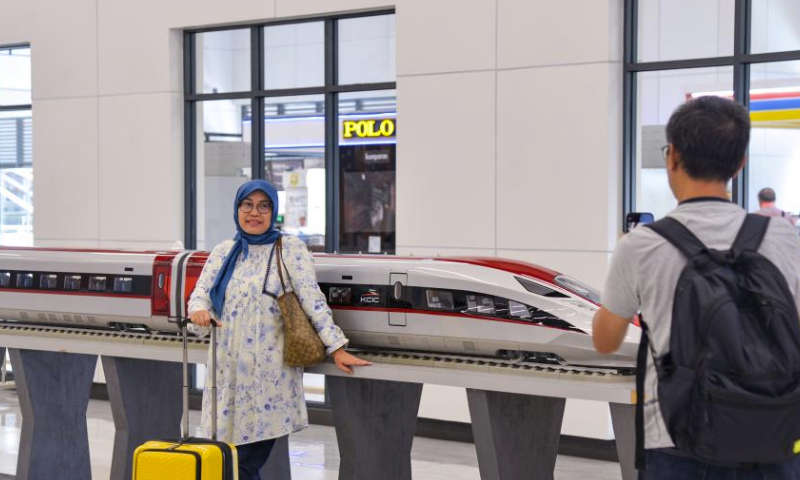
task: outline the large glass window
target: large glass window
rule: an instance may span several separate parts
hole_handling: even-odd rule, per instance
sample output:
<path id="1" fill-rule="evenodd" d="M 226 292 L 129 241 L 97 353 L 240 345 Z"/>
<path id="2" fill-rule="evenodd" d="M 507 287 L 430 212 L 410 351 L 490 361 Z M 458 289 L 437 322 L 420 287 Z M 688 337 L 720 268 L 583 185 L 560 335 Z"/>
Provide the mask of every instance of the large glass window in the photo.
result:
<path id="1" fill-rule="evenodd" d="M 280 89 L 323 86 L 325 82 L 325 62 L 324 21 L 311 22 L 269 26 L 264 29 L 264 89 Z"/>
<path id="2" fill-rule="evenodd" d="M 800 213 L 800 145 L 800 3 L 793 0 L 718 0 L 698 2 L 689 0 L 627 0 L 625 14 L 624 82 L 625 86 L 623 196 L 623 216 L 632 211 L 647 211 L 660 218 L 675 206 L 667 181 L 660 149 L 666 143 L 665 125 L 673 110 L 686 100 L 699 95 L 718 95 L 733 98 L 749 108 L 752 125 L 749 160 L 743 171 L 730 185 L 731 199 L 751 211 L 758 208 L 756 194 L 763 186 L 775 189 L 778 196 L 778 206 L 794 214 Z"/>
<path id="3" fill-rule="evenodd" d="M 233 237 L 234 227 L 231 222 L 231 209 L 232 201 L 240 184 L 251 178 L 251 144 L 249 122 L 250 101 L 233 99 L 198 102 L 196 107 L 197 121 L 196 163 L 197 183 L 197 248 L 209 250 L 222 241 Z"/>
<path id="4" fill-rule="evenodd" d="M 250 70 L 251 66 L 250 51 L 250 29 L 236 29 L 207 32 L 196 35 L 195 40 L 197 46 L 195 64 L 199 93 L 221 93 L 246 91 L 250 90 Z"/>
<path id="5" fill-rule="evenodd" d="M 264 111 L 264 178 L 278 188 L 280 208 L 278 222 L 284 232 L 300 237 L 312 251 L 325 251 L 326 215 L 325 124 L 325 95 L 310 96 L 274 97 L 266 99 Z"/>
<path id="6" fill-rule="evenodd" d="M 391 11 L 185 33 L 186 73 L 186 246 L 207 249 L 231 235 L 230 201 L 237 186 L 249 178 L 265 178 L 279 189 L 280 205 L 276 220 L 279 228 L 304 240 L 312 251 L 395 252 L 395 134 L 396 130 L 395 59 L 395 16 Z"/>
<path id="7" fill-rule="evenodd" d="M 32 152 L 31 66 L 31 49 L 27 45 L 26 46 L 0 47 L 0 245 L 33 246 L 33 177 Z"/>
<path id="8" fill-rule="evenodd" d="M 395 72 L 395 18 L 392 12 L 377 13 L 190 32 L 184 34 L 185 57 L 186 183 L 185 187 L 186 247 L 208 250 L 233 235 L 231 203 L 238 185 L 252 178 L 267 179 L 278 189 L 280 207 L 275 214 L 277 227 L 302 239 L 312 251 L 395 252 L 396 93 Z M 307 374 L 303 377 L 307 401 L 324 402 L 324 376 Z M 197 368 L 193 387 L 203 387 L 205 369 Z"/>
<path id="9" fill-rule="evenodd" d="M 795 215 L 800 214 L 800 189 L 798 185 L 800 181 L 800 61 L 755 64 L 751 68 L 750 109 L 752 126 L 749 159 L 749 177 L 748 202 L 751 210 L 758 208 L 757 192 L 761 189 L 768 186 L 776 191 L 776 206 Z"/>
<path id="10" fill-rule="evenodd" d="M 776 52 L 785 51 L 800 50 L 800 3 L 796 0 L 751 0 L 752 17 L 751 52 L 756 53 Z"/>
<path id="11" fill-rule="evenodd" d="M 735 0 L 638 0 L 638 61 L 645 62 L 697 58 L 727 56 L 733 54 L 733 47 Z"/>
<path id="12" fill-rule="evenodd" d="M 733 72 L 731 67 L 716 67 L 714 68 L 682 69 L 665 71 L 645 72 L 638 75 L 638 108 L 637 117 L 639 125 L 637 145 L 638 149 L 636 206 L 638 210 L 653 213 L 656 218 L 662 217 L 677 206 L 669 186 L 662 149 L 667 143 L 665 132 L 667 123 L 673 111 L 688 99 L 695 96 L 713 94 L 732 95 Z"/>

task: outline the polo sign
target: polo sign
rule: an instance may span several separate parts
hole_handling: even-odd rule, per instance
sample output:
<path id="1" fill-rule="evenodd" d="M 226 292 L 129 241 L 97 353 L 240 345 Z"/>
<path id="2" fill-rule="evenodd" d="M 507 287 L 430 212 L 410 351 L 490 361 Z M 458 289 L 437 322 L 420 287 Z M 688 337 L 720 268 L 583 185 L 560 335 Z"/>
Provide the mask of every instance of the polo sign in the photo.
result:
<path id="1" fill-rule="evenodd" d="M 396 130 L 396 120 L 391 118 L 384 119 L 345 120 L 343 120 L 343 138 L 347 139 L 358 138 L 394 137 Z"/>

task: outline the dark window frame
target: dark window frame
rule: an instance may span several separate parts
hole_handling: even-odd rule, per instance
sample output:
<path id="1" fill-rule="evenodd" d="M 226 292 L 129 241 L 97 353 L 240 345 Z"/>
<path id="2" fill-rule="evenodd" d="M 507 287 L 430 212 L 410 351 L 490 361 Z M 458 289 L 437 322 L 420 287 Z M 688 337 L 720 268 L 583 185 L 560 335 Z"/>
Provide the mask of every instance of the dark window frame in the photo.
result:
<path id="1" fill-rule="evenodd" d="M 800 60 L 800 50 L 785 51 L 755 54 L 751 53 L 752 10 L 752 0 L 735 0 L 734 35 L 734 46 L 733 55 L 726 56 L 647 62 L 637 62 L 638 40 L 638 0 L 625 0 L 624 9 L 623 70 L 623 185 L 622 220 L 631 212 L 636 211 L 636 152 L 637 122 L 636 111 L 638 96 L 636 80 L 637 74 L 643 72 L 710 67 L 731 66 L 733 70 L 733 85 L 734 99 L 749 110 L 750 66 L 754 64 Z M 732 201 L 748 210 L 748 186 L 749 162 L 740 174 L 732 182 Z"/>
<path id="2" fill-rule="evenodd" d="M 264 103 L 265 98 L 310 95 L 323 95 L 325 103 L 326 235 L 325 252 L 339 252 L 340 236 L 340 175 L 338 125 L 339 118 L 338 99 L 340 93 L 385 90 L 397 90 L 397 81 L 338 85 L 338 20 L 396 14 L 393 8 L 366 12 L 332 15 L 290 20 L 279 20 L 260 23 L 185 30 L 183 35 L 184 49 L 184 242 L 187 249 L 197 249 L 197 170 L 196 166 L 197 116 L 197 103 L 203 101 L 245 99 L 251 100 L 251 174 L 253 179 L 264 178 L 265 163 L 263 154 L 264 130 Z M 280 25 L 324 22 L 324 86 L 263 90 L 264 55 L 263 28 Z M 196 54 L 195 35 L 208 32 L 241 29 L 250 29 L 251 51 L 251 87 L 250 91 L 218 93 L 196 93 Z"/>

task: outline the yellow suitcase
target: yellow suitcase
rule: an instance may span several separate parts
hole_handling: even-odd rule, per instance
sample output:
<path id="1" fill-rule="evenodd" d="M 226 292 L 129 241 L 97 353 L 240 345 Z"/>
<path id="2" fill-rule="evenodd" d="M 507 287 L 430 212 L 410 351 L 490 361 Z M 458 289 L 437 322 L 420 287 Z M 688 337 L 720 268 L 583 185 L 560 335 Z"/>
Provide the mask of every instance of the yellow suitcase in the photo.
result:
<path id="1" fill-rule="evenodd" d="M 211 387 L 212 405 L 212 439 L 192 438 L 188 436 L 188 356 L 186 348 L 186 324 L 189 320 L 182 320 L 182 327 L 184 342 L 183 375 L 183 412 L 182 437 L 178 440 L 155 440 L 147 442 L 136 449 L 133 456 L 132 480 L 238 480 L 238 462 L 235 446 L 216 441 L 216 327 L 213 323 L 211 341 L 212 347 L 212 383 Z"/>

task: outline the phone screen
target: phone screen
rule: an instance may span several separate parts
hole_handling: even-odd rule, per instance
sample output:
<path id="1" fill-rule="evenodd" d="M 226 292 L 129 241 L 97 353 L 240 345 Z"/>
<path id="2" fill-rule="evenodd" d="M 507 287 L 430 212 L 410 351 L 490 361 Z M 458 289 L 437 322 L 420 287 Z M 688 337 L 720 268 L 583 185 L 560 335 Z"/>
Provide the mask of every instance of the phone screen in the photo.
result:
<path id="1" fill-rule="evenodd" d="M 631 212 L 627 214 L 625 224 L 625 233 L 629 232 L 639 225 L 650 223 L 654 221 L 654 217 L 652 213 L 646 212 Z"/>

